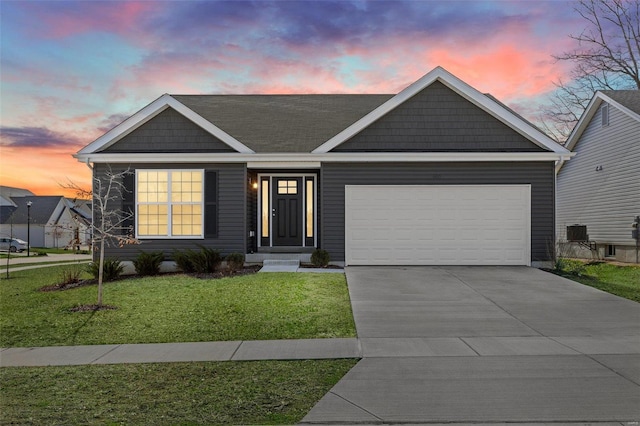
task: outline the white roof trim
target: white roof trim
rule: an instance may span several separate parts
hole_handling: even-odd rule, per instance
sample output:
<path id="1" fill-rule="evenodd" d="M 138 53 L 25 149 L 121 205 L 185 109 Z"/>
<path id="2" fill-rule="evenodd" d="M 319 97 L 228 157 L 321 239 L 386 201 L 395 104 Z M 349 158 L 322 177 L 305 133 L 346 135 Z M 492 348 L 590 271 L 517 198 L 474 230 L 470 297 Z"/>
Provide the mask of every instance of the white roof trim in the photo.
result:
<path id="1" fill-rule="evenodd" d="M 367 153 L 328 153 L 320 154 L 304 153 L 300 154 L 280 153 L 263 154 L 223 153 L 103 153 L 78 154 L 73 156 L 80 161 L 90 163 L 234 163 L 260 164 L 262 166 L 269 164 L 277 164 L 282 165 L 286 163 L 292 165 L 311 162 L 318 164 L 322 162 L 488 162 L 517 161 L 564 161 L 575 155 L 568 151 L 566 153 L 544 152 L 499 152 L 495 153 L 481 152 L 462 152 L 458 153 L 444 152 L 425 153 L 421 152 Z"/>
<path id="2" fill-rule="evenodd" d="M 441 67 L 438 66 L 421 78 L 353 124 L 342 131 L 311 152 L 316 153 L 326 153 L 343 143 L 427 87 L 437 80 L 446 85 L 457 93 L 518 132 L 542 148 L 548 149 L 556 153 L 567 153 L 568 151 L 549 137 L 498 103 L 481 93 Z"/>
<path id="3" fill-rule="evenodd" d="M 598 90 L 593 97 L 574 128 L 571 133 L 565 145 L 569 150 L 573 150 L 578 141 L 592 120 L 600 105 L 603 101 L 615 107 L 635 120 L 640 122 L 640 115 L 606 95 L 599 91 Z"/>
<path id="4" fill-rule="evenodd" d="M 255 152 L 231 136 L 168 94 L 165 94 L 160 97 L 82 149 L 76 154 L 81 155 L 95 153 L 105 149 L 114 144 L 119 140 L 153 118 L 163 111 L 170 107 L 174 109 L 188 119 L 228 145 L 237 151 L 243 153 L 251 153 Z"/>

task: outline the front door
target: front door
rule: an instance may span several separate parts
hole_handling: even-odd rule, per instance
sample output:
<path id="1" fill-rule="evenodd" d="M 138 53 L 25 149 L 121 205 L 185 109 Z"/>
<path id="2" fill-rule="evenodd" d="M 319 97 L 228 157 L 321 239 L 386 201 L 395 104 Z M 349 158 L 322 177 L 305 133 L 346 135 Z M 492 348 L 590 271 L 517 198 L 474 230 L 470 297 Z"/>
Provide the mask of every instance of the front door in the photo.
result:
<path id="1" fill-rule="evenodd" d="M 273 246 L 302 246 L 303 216 L 302 194 L 304 189 L 302 185 L 302 178 L 298 177 L 273 177 L 272 205 Z"/>

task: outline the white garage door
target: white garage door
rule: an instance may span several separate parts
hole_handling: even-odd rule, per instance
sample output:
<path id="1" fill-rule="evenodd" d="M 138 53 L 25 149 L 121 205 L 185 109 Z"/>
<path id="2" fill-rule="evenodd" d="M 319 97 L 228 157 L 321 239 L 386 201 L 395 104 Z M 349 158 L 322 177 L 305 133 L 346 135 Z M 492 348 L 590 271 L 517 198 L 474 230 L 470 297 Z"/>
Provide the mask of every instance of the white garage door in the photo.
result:
<path id="1" fill-rule="evenodd" d="M 404 186 L 376 185 L 356 186 L 346 185 L 345 190 L 345 245 L 347 265 L 530 265 L 530 185 L 494 185 Z"/>

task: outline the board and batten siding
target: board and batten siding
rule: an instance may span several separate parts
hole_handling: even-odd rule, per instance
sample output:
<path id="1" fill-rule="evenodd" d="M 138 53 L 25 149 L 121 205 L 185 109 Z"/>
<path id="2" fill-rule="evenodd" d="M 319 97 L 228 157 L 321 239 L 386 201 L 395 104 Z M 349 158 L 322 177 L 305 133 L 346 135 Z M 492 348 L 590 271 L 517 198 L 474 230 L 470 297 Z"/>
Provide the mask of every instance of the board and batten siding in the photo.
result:
<path id="1" fill-rule="evenodd" d="M 196 169 L 216 172 L 218 189 L 217 213 L 218 217 L 217 236 L 212 238 L 196 239 L 181 239 L 177 238 L 165 239 L 141 239 L 140 244 L 126 245 L 122 248 L 111 246 L 106 249 L 106 257 L 116 257 L 122 260 L 132 260 L 142 251 L 162 251 L 167 259 L 172 257 L 174 250 L 194 249 L 198 251 L 200 245 L 219 250 L 225 255 L 234 252 L 246 253 L 246 226 L 247 222 L 246 213 L 247 181 L 246 164 L 179 164 L 163 165 L 139 163 L 127 165 L 114 164 L 110 166 L 115 174 L 128 168 L 132 171 L 139 169 Z M 104 164 L 95 164 L 94 169 L 94 174 L 99 175 L 104 173 L 108 166 Z M 123 203 L 119 203 L 113 207 L 120 210 Z M 94 220 L 98 219 L 94 215 Z"/>
<path id="2" fill-rule="evenodd" d="M 557 177 L 557 234 L 560 240 L 566 240 L 566 226 L 575 224 L 586 225 L 590 240 L 603 244 L 626 245 L 635 246 L 635 240 L 631 238 L 631 224 L 635 216 L 640 215 L 640 123 L 619 110 L 613 105 L 609 105 L 609 126 L 601 126 L 601 110 L 603 102 L 573 149 L 576 155 L 561 168 Z"/>
<path id="3" fill-rule="evenodd" d="M 329 251 L 332 260 L 340 261 L 345 259 L 345 185 L 455 185 L 494 184 L 498 185 L 531 184 L 531 258 L 532 262 L 552 260 L 549 254 L 549 246 L 555 240 L 554 231 L 554 166 L 554 162 L 493 163 L 484 163 L 374 163 L 360 164 L 338 163 L 323 163 L 321 171 L 322 199 L 321 221 L 323 225 L 321 234 L 322 242 L 321 247 Z"/>
<path id="4" fill-rule="evenodd" d="M 420 92 L 364 129 L 352 138 L 333 149 L 334 152 L 449 152 L 453 151 L 470 152 L 541 152 L 546 151 L 488 113 L 464 98 L 437 80 Z"/>

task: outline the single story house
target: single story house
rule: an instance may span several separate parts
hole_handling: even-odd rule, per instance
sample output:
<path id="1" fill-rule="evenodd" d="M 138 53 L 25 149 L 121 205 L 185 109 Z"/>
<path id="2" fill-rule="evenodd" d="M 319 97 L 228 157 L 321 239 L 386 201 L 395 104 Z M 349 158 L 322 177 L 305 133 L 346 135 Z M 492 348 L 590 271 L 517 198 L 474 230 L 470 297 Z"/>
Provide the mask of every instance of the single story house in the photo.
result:
<path id="1" fill-rule="evenodd" d="M 75 154 L 75 158 L 92 166 L 96 177 L 109 168 L 114 172 L 131 169 L 124 183 L 128 189 L 119 207 L 135 212 L 131 224 L 141 245 L 109 248 L 107 255 L 131 260 L 141 250 L 163 250 L 169 258 L 174 249 L 195 248 L 199 244 L 229 253 L 307 253 L 316 248 L 328 250 L 332 261 L 355 265 L 529 265 L 551 261 L 549 246 L 555 239 L 555 165 L 572 154 L 491 96 L 481 93 L 439 66 L 396 95 L 171 95 L 165 94 Z"/>
<path id="2" fill-rule="evenodd" d="M 557 177 L 557 234 L 561 242 L 574 241 L 563 245 L 565 255 L 588 258 L 593 257 L 636 263 L 640 260 L 640 236 L 632 231 L 640 228 L 640 90 L 606 90 L 596 92 L 565 145 L 577 155 L 571 161 L 560 165 Z"/>

